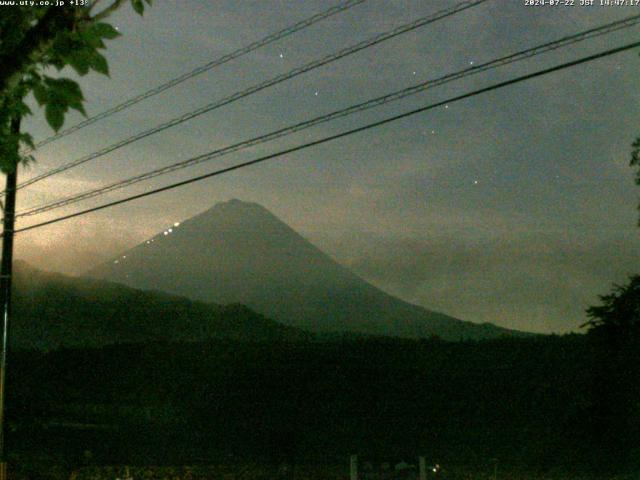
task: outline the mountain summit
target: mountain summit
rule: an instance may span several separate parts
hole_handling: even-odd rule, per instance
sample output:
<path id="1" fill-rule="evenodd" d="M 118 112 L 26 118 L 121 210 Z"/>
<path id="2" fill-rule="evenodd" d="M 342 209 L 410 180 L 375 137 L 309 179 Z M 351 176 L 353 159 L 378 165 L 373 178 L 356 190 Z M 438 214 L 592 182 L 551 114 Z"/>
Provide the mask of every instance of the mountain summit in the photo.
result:
<path id="1" fill-rule="evenodd" d="M 87 275 L 147 290 L 158 290 L 206 302 L 244 304 L 267 316 L 283 323 L 317 332 L 349 332 L 419 338 L 435 335 L 451 340 L 490 338 L 514 332 L 489 324 L 477 324 L 463 321 L 407 303 L 378 289 L 357 276 L 322 252 L 262 206 L 231 199 L 181 223 L 177 222 L 171 227 L 119 256 L 89 271 Z"/>

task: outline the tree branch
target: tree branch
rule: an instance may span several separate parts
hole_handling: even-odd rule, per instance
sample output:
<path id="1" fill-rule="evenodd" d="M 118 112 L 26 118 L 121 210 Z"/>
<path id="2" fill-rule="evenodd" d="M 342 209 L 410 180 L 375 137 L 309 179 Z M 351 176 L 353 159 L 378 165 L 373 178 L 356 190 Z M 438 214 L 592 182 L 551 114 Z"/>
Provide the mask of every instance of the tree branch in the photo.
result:
<path id="1" fill-rule="evenodd" d="M 18 80 L 25 67 L 37 60 L 38 53 L 44 52 L 46 48 L 60 31 L 72 29 L 75 21 L 75 11 L 71 8 L 61 8 L 51 7 L 34 27 L 27 31 L 23 38 L 14 49 L 0 56 L 0 92 L 4 93 L 8 91 L 13 81 Z"/>

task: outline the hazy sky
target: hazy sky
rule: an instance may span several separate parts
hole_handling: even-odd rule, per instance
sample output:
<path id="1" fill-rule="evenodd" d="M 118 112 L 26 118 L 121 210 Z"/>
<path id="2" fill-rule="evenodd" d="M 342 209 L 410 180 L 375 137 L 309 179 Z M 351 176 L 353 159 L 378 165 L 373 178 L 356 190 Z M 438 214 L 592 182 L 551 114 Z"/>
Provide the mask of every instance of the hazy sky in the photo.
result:
<path id="1" fill-rule="evenodd" d="M 463 319 L 543 332 L 572 330 L 585 320 L 583 310 L 625 277 L 639 270 L 640 249 L 636 224 L 638 195 L 628 163 L 631 141 L 640 134 L 637 78 L 640 59 L 638 49 L 482 95 L 344 139 L 183 188 L 20 235 L 17 239 L 18 255 L 45 269 L 77 273 L 172 224 L 231 198 L 259 202 L 328 253 L 376 285 L 404 299 Z M 181 160 L 379 95 L 617 19 L 640 13 L 640 7 L 526 7 L 523 0 L 494 0 L 316 70 L 158 134 L 19 192 L 19 209 L 75 193 Z M 82 79 L 89 114 L 95 114 L 131 96 L 335 4 L 327 1 L 303 0 L 156 1 L 142 19 L 125 7 L 112 20 L 124 36 L 108 44 L 111 79 L 94 74 Z M 74 159 L 212 101 L 436 10 L 454 5 L 455 1 L 369 0 L 363 4 L 205 74 L 37 151 L 37 164 L 21 174 L 23 179 Z M 636 27 L 444 86 L 410 98 L 118 192 L 20 222 L 21 227 L 301 143 L 522 74 L 639 39 L 640 27 Z M 38 140 L 52 134 L 39 114 L 24 123 Z M 65 125 L 75 124 L 81 117 L 72 114 Z"/>

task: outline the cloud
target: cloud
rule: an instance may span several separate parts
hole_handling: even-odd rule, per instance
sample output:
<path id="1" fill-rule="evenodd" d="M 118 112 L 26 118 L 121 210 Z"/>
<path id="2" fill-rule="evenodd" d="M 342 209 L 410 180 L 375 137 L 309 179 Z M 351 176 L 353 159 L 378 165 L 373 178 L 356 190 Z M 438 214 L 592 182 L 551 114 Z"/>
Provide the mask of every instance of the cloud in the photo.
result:
<path id="1" fill-rule="evenodd" d="M 585 319 L 584 309 L 598 302 L 598 295 L 607 293 L 613 282 L 623 283 L 632 272 L 640 255 L 640 248 L 634 238 L 614 238 L 604 241 L 567 242 L 552 235 L 538 233 L 491 239 L 438 238 L 431 241 L 423 240 L 369 239 L 341 247 L 345 251 L 350 249 L 352 255 L 345 261 L 358 274 L 381 288 L 409 301 L 472 321 L 487 321 L 510 327 L 549 333 L 576 330 Z M 367 248 L 363 244 L 376 246 Z"/>
<path id="2" fill-rule="evenodd" d="M 373 281 L 407 299 L 469 319 L 494 321 L 507 325 L 564 331 L 579 323 L 583 305 L 607 290 L 611 281 L 624 281 L 625 265 L 638 265 L 637 251 L 628 246 L 635 234 L 637 194 L 627 164 L 630 144 L 637 134 L 637 97 L 631 86 L 636 77 L 637 52 L 631 52 L 469 99 L 373 130 L 214 179 L 21 235 L 17 247 L 22 255 L 45 268 L 73 272 L 139 242 L 176 221 L 188 218 L 220 201 L 236 198 L 260 203 Z M 20 193 L 20 208 L 58 198 L 165 165 L 469 66 L 469 61 L 482 62 L 624 16 L 622 10 L 605 8 L 527 9 L 519 2 L 491 2 L 349 57 L 181 125 Z M 90 76 L 81 79 L 89 112 L 96 113 L 173 77 L 327 8 L 324 1 L 267 3 L 223 0 L 214 4 L 201 0 L 186 8 L 178 2 L 155 3 L 142 20 L 124 9 L 113 18 L 124 35 L 107 48 L 112 78 Z M 240 60 L 226 65 L 42 149 L 31 175 L 81 156 L 178 115 L 405 22 L 452 5 L 448 1 L 367 2 Z M 634 33 L 623 31 L 458 82 L 252 150 L 111 194 L 109 200 L 143 191 L 235 162 L 370 122 L 467 91 L 629 41 Z M 37 140 L 52 134 L 39 113 L 24 123 Z M 82 208 L 102 203 L 106 197 L 82 204 Z M 361 239 L 358 249 L 350 248 L 353 238 Z M 379 238 L 391 242 L 382 249 Z M 58 213 L 78 211 L 79 205 Z"/>

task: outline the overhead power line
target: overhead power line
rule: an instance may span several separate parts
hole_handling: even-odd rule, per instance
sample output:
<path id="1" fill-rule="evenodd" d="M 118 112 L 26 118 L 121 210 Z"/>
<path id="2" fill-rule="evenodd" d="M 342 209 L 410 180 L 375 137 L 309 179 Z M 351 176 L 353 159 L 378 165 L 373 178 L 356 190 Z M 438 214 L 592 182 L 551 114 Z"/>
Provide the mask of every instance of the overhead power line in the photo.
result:
<path id="1" fill-rule="evenodd" d="M 256 50 L 315 24 L 334 15 L 349 9 L 366 1 L 367 0 L 348 0 L 303 20 L 225 55 L 211 61 L 155 87 L 150 89 L 100 113 L 88 118 L 77 124 L 59 132 L 37 143 L 34 148 L 38 148 L 55 141 L 134 105 L 142 101 L 165 91 L 183 82 Z"/>
<path id="2" fill-rule="evenodd" d="M 150 129 L 139 133 L 76 160 L 50 170 L 17 185 L 17 189 L 22 188 L 105 155 L 132 143 L 155 134 L 253 94 L 340 59 L 426 25 L 430 24 L 486 2 L 490 0 L 468 0 L 451 7 L 377 35 L 373 37 L 304 65 L 221 99 L 175 118 Z"/>
<path id="3" fill-rule="evenodd" d="M 268 160 L 326 143 L 374 128 L 446 105 L 535 78 L 629 50 L 640 46 L 640 42 L 636 42 L 611 49 L 552 67 L 541 70 L 498 83 L 422 107 L 356 128 L 309 142 L 287 149 L 205 174 L 138 194 L 49 220 L 15 230 L 15 234 L 42 227 L 111 207 L 156 194 L 227 173 L 264 162 Z"/>
<path id="4" fill-rule="evenodd" d="M 247 148 L 289 135 L 308 128 L 407 97 L 450 82 L 529 58 L 618 30 L 631 27 L 640 23 L 640 14 L 639 14 L 549 42 L 453 73 L 434 79 L 428 80 L 401 90 L 357 104 L 256 137 L 179 162 L 147 172 L 101 187 L 18 212 L 17 217 L 31 216 L 66 206 L 129 186 L 139 182 L 218 158 Z"/>

